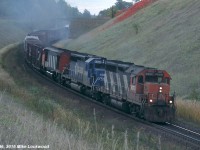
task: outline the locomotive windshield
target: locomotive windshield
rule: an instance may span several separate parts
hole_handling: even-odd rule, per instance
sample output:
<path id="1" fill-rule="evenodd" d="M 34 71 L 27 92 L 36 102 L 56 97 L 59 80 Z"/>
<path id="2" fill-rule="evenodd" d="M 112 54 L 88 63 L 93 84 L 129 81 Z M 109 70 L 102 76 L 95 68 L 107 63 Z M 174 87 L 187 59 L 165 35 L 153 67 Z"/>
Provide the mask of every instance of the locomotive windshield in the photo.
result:
<path id="1" fill-rule="evenodd" d="M 163 78 L 162 76 L 146 76 L 145 79 L 146 82 L 159 83 L 161 83 Z"/>
<path id="2" fill-rule="evenodd" d="M 147 72 L 145 76 L 145 82 L 156 83 L 163 83 L 170 84 L 170 78 L 168 77 L 164 77 L 164 74 L 160 72 L 159 73 L 157 72 L 158 73 Z"/>
<path id="3" fill-rule="evenodd" d="M 163 75 L 164 77 L 163 73 L 148 73 L 150 72 L 146 73 L 145 80 L 147 82 L 155 83 L 159 83 L 163 82 Z"/>
<path id="4" fill-rule="evenodd" d="M 99 63 L 95 63 L 95 68 L 100 69 L 104 69 L 105 68 L 105 64 Z"/>

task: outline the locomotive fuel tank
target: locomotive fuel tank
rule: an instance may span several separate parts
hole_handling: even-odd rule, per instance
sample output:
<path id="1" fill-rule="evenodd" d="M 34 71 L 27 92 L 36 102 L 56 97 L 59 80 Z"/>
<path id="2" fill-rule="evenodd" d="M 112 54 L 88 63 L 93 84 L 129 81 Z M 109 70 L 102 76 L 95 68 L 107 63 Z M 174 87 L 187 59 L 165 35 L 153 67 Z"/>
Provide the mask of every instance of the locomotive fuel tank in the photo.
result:
<path id="1" fill-rule="evenodd" d="M 129 107 L 127 103 L 122 101 L 114 100 L 116 99 L 111 99 L 111 105 L 117 108 L 126 112 L 129 112 Z"/>
<path id="2" fill-rule="evenodd" d="M 75 83 L 70 83 L 71 88 L 79 92 L 81 92 L 81 88 L 82 90 L 81 86 Z"/>

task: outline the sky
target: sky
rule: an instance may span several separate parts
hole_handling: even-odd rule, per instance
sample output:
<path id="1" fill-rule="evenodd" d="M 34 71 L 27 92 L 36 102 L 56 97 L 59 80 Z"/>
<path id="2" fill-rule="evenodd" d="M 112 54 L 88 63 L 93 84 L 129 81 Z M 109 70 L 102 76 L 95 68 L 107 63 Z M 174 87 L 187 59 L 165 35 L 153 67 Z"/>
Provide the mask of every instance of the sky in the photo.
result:
<path id="1" fill-rule="evenodd" d="M 97 15 L 99 14 L 99 11 L 106 9 L 110 7 L 116 3 L 116 0 L 65 0 L 67 3 L 74 7 L 77 7 L 78 8 L 80 12 L 82 12 L 86 9 L 89 10 L 92 15 L 94 14 Z M 134 0 L 123 0 L 127 2 L 131 2 Z"/>

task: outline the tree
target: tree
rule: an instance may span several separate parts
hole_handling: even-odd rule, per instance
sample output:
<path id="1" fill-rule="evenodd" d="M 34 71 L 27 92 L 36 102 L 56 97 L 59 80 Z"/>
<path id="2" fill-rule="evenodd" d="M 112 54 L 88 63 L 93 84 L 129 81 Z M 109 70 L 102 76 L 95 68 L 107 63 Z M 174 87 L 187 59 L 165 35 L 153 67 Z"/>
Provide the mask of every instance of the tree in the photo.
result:
<path id="1" fill-rule="evenodd" d="M 128 8 L 133 5 L 132 4 L 131 2 L 126 2 L 122 0 L 117 0 L 117 2 L 115 4 L 117 10 L 120 10 Z"/>
<path id="2" fill-rule="evenodd" d="M 128 8 L 133 5 L 132 4 L 131 2 L 126 2 L 122 0 L 117 0 L 117 1 L 114 6 L 111 7 L 107 9 L 105 9 L 99 12 L 99 16 L 104 17 L 113 17 L 116 13 L 117 12 L 120 10 Z"/>
<path id="3" fill-rule="evenodd" d="M 103 17 L 112 17 L 112 7 L 101 11 L 100 11 L 98 16 Z"/>
<path id="4" fill-rule="evenodd" d="M 82 16 L 85 18 L 91 18 L 91 16 L 90 12 L 86 9 L 85 9 Z"/>
<path id="5" fill-rule="evenodd" d="M 120 10 L 124 9 L 123 2 L 122 0 L 117 0 L 117 3 L 116 1 L 115 5 L 118 10 Z"/>

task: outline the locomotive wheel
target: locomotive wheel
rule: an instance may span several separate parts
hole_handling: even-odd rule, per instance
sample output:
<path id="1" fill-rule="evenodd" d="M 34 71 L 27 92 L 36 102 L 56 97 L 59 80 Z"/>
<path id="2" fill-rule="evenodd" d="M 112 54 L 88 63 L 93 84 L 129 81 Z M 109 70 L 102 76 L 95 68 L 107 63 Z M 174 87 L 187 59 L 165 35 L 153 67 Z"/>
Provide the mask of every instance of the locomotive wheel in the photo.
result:
<path id="1" fill-rule="evenodd" d="M 52 77 L 54 81 L 58 82 L 57 81 L 57 76 L 54 72 L 52 76 Z"/>
<path id="2" fill-rule="evenodd" d="M 60 85 L 62 82 L 60 73 L 57 77 L 57 81 Z"/>
<path id="3" fill-rule="evenodd" d="M 110 105 L 110 97 L 108 95 L 104 95 L 102 99 L 102 102 L 106 105 Z"/>
<path id="4" fill-rule="evenodd" d="M 137 117 L 141 118 L 140 107 L 136 105 L 131 105 L 133 106 L 129 106 L 130 114 L 136 117 Z"/>
<path id="5" fill-rule="evenodd" d="M 136 116 L 136 113 L 133 106 L 129 106 L 130 114 L 134 116 Z"/>

